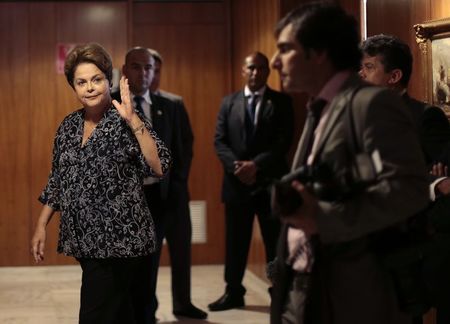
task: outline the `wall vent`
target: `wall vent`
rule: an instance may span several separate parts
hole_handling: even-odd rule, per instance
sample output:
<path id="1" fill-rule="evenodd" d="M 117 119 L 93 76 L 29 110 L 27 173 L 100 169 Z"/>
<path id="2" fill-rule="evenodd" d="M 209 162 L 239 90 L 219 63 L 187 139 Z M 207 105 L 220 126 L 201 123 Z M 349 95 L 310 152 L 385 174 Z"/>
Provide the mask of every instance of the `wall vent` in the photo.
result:
<path id="1" fill-rule="evenodd" d="M 206 213 L 206 201 L 202 200 L 197 200 L 193 201 L 190 201 L 189 204 L 191 218 L 192 228 L 192 244 L 200 244 L 207 243 L 207 236 Z M 163 244 L 166 244 L 166 239 L 164 239 Z"/>
<path id="2" fill-rule="evenodd" d="M 192 226 L 192 244 L 207 243 L 207 235 L 206 212 L 206 200 L 196 200 L 194 201 L 190 201 L 189 206 L 190 204 L 190 210 Z"/>

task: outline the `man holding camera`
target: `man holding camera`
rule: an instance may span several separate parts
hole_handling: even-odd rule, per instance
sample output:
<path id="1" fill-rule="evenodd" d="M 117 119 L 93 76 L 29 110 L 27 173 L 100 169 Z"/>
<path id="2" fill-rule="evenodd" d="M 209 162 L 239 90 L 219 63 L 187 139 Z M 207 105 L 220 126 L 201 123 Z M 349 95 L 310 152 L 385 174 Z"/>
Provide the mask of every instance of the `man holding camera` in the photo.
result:
<path id="1" fill-rule="evenodd" d="M 306 323 L 337 324 L 360 323 L 371 324 L 410 323 L 410 317 L 400 312 L 392 280 L 371 245 L 371 236 L 407 219 L 426 206 L 428 200 L 426 169 L 411 117 L 400 97 L 388 90 L 369 86 L 360 80 L 357 74 L 361 56 L 358 46 L 359 40 L 356 21 L 341 8 L 329 2 L 312 2 L 304 5 L 286 15 L 278 24 L 276 31 L 278 50 L 272 60 L 272 66 L 279 71 L 284 90 L 288 92 L 306 92 L 311 98 L 308 104 L 308 116 L 293 164 L 293 170 L 305 164 L 314 169 L 320 166 L 331 171 L 344 192 L 333 200 L 318 193 L 317 189 L 295 180 L 290 183 L 303 203 L 292 212 L 280 214 L 285 224 L 281 232 L 271 312 L 271 323 Z M 280 211 L 285 211 L 284 206 L 275 206 Z"/>

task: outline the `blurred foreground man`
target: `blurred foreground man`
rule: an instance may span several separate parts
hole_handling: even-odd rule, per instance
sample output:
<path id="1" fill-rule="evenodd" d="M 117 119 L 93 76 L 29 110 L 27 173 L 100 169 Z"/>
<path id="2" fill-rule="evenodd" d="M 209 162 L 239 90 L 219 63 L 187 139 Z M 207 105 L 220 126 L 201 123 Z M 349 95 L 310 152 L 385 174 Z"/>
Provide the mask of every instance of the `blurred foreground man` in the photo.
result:
<path id="1" fill-rule="evenodd" d="M 369 86 L 361 81 L 357 73 L 360 64 L 359 39 L 356 21 L 339 7 L 328 2 L 312 2 L 304 5 L 286 15 L 278 24 L 276 31 L 278 50 L 272 61 L 272 66 L 279 71 L 284 90 L 288 92 L 303 92 L 309 94 L 308 115 L 292 168 L 309 165 L 311 180 L 301 182 L 296 180 L 288 182 L 288 189 L 294 190 L 295 196 L 278 186 L 274 193 L 274 207 L 284 222 L 280 238 L 271 312 L 271 323 L 364 324 L 391 324 L 410 323 L 410 318 L 399 310 L 393 282 L 372 245 L 372 236 L 408 218 L 423 208 L 428 202 L 426 170 L 412 120 L 400 97 L 388 90 Z"/>

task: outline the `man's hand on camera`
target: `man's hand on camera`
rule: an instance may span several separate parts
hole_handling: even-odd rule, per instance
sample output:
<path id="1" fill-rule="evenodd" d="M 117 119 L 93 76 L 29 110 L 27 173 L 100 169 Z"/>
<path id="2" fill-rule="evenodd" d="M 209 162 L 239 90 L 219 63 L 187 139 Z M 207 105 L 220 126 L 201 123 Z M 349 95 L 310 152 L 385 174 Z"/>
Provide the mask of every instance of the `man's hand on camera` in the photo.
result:
<path id="1" fill-rule="evenodd" d="M 252 185 L 256 180 L 257 167 L 254 161 L 235 161 L 234 163 L 235 167 L 234 174 L 240 181 L 247 185 Z"/>
<path id="2" fill-rule="evenodd" d="M 439 163 L 433 164 L 431 169 L 430 174 L 437 177 L 447 177 L 448 175 L 448 167 L 442 163 L 440 161 Z"/>
<path id="3" fill-rule="evenodd" d="M 448 167 L 445 165 L 439 162 L 439 163 L 434 164 L 431 169 L 430 174 L 434 176 L 442 179 L 435 185 L 434 189 L 437 196 L 441 195 L 448 195 L 450 192 L 450 178 L 448 178 Z"/>
<path id="4" fill-rule="evenodd" d="M 445 178 L 437 184 L 435 188 L 436 194 L 441 195 L 446 195 L 450 194 L 450 178 Z"/>
<path id="5" fill-rule="evenodd" d="M 290 215 L 283 215 L 281 218 L 283 222 L 287 223 L 295 228 L 302 229 L 307 237 L 317 233 L 317 229 L 316 216 L 318 209 L 318 201 L 315 196 L 310 193 L 304 185 L 297 181 L 292 181 L 292 187 L 302 196 L 303 202 L 302 206 L 298 208 L 296 212 Z"/>

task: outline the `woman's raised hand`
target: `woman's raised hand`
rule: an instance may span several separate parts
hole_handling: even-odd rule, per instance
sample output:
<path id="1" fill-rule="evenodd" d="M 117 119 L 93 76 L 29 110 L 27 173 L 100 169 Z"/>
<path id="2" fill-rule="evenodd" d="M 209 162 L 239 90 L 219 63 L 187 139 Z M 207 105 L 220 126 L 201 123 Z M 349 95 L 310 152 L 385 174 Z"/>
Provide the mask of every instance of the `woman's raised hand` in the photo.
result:
<path id="1" fill-rule="evenodd" d="M 120 85 L 121 103 L 120 103 L 116 100 L 111 101 L 116 108 L 122 118 L 129 124 L 135 112 L 134 108 L 131 102 L 131 98 L 129 89 L 128 80 L 123 75 L 120 80 Z"/>

